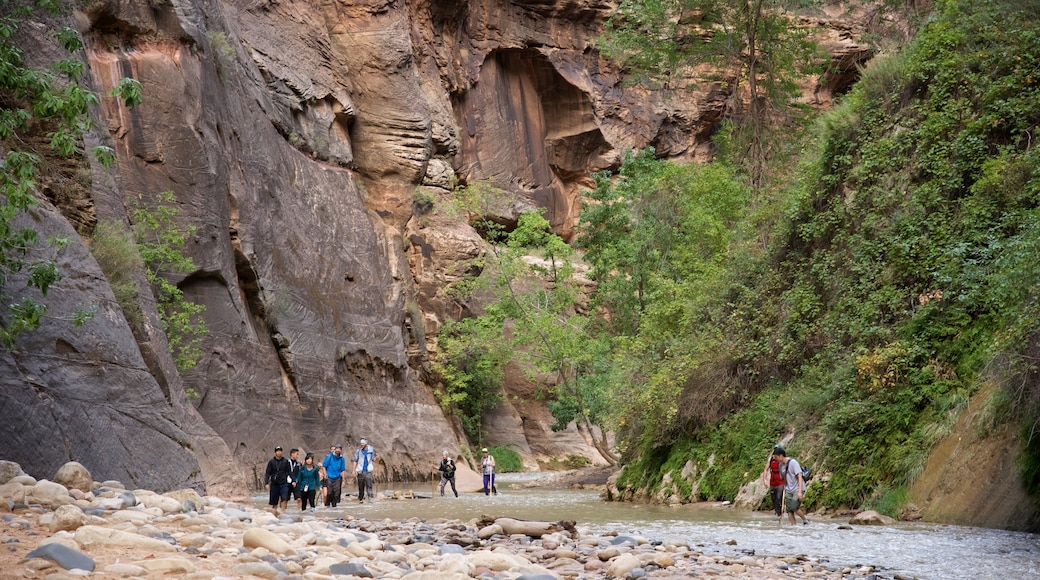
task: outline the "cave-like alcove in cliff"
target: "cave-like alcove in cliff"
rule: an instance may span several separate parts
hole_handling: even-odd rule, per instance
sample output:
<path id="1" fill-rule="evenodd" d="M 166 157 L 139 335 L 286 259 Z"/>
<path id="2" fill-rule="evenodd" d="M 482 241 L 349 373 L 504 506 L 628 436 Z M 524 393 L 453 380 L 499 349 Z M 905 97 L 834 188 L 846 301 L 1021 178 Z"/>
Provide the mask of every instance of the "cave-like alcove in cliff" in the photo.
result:
<path id="1" fill-rule="evenodd" d="M 469 184 L 488 179 L 499 187 L 530 200 L 533 204 L 547 209 L 546 216 L 557 230 L 569 230 L 576 215 L 574 187 L 592 171 L 602 169 L 599 162 L 611 148 L 600 131 L 589 96 L 564 79 L 545 56 L 536 50 L 514 50 L 493 51 L 484 62 L 477 81 L 470 90 L 456 98 L 454 109 L 460 132 L 460 150 L 457 160 L 457 171 L 462 181 Z M 507 219 L 517 216 L 501 216 Z"/>

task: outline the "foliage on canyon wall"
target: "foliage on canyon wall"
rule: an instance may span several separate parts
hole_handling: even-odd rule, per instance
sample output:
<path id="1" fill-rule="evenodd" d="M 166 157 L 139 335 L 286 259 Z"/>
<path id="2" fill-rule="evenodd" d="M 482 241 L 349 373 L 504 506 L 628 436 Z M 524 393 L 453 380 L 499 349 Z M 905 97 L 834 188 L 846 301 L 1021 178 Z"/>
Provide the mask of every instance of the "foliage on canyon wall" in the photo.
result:
<path id="1" fill-rule="evenodd" d="M 202 317 L 206 307 L 186 299 L 182 290 L 166 276 L 194 272 L 195 262 L 184 253 L 185 239 L 194 234 L 194 227 L 182 229 L 174 222 L 179 213 L 172 192 L 166 191 L 156 196 L 154 207 L 146 207 L 141 199 L 132 216 L 133 222 L 130 232 L 113 219 L 99 222 L 90 240 L 91 251 L 109 282 L 116 299 L 128 323 L 135 327 L 144 321 L 134 276 L 141 271 L 152 288 L 156 298 L 159 316 L 169 345 L 170 352 L 178 369 L 183 371 L 193 368 L 201 357 L 201 340 L 209 331 Z"/>
<path id="2" fill-rule="evenodd" d="M 930 447 L 944 435 L 982 381 L 996 381 L 1007 387 L 990 416 L 994 422 L 1021 421 L 1028 452 L 1022 467 L 1023 479 L 1033 494 L 1040 490 L 1037 424 L 1040 395 L 1034 370 L 1040 274 L 1035 262 L 1040 206 L 1040 155 L 1035 145 L 1040 121 L 1040 12 L 1034 4 L 1009 0 L 984 4 L 945 0 L 907 48 L 872 62 L 853 91 L 817 123 L 814 146 L 804 153 L 801 179 L 776 195 L 773 203 L 785 210 L 771 228 L 766 252 L 744 252 L 745 245 L 733 244 L 718 281 L 705 290 L 720 307 L 704 323 L 676 328 L 675 338 L 697 336 L 708 325 L 720 329 L 713 361 L 699 360 L 701 380 L 684 384 L 678 400 L 718 388 L 716 376 L 741 376 L 739 408 L 711 425 L 675 423 L 663 434 L 630 440 L 630 465 L 618 485 L 652 487 L 677 463 L 668 459 L 677 449 L 706 469 L 694 499 L 733 499 L 746 473 L 758 473 L 772 441 L 793 434 L 792 453 L 833 474 L 809 502 L 828 507 L 871 505 L 895 511 L 909 484 L 920 474 Z"/>
<path id="3" fill-rule="evenodd" d="M 485 303 L 479 315 L 447 323 L 440 333 L 440 354 L 434 364 L 444 385 L 439 394 L 443 406 L 460 417 L 469 436 L 478 442 L 483 437 L 481 415 L 497 403 L 505 364 L 514 362 L 536 383 L 543 374 L 551 377 L 544 394 L 560 428 L 575 420 L 589 428 L 602 423 L 604 382 L 598 379 L 603 346 L 596 344 L 588 328 L 592 319 L 578 308 L 583 289 L 577 276 L 574 249 L 550 231 L 550 225 L 540 211 L 524 211 L 511 231 L 486 217 L 501 192 L 482 184 L 457 190 L 458 205 L 491 242 L 474 275 L 459 282 L 453 290 L 462 299 L 481 294 Z M 607 459 L 612 457 L 605 440 L 596 444 Z"/>
<path id="4" fill-rule="evenodd" d="M 9 301 L 6 285 L 11 276 L 23 271 L 28 272 L 27 285 L 45 297 L 50 287 L 61 279 L 54 256 L 67 241 L 57 239 L 41 241 L 33 227 L 15 221 L 37 204 L 34 194 L 38 166 L 45 155 L 73 156 L 77 153 L 79 138 L 89 122 L 87 108 L 98 102 L 97 96 L 76 83 L 84 72 L 83 62 L 71 56 L 53 64 L 49 70 L 35 70 L 26 63 L 24 53 L 13 41 L 23 20 L 38 10 L 57 11 L 62 3 L 38 1 L 16 6 L 8 6 L 0 20 L 0 83 L 0 137 L 3 141 L 4 156 L 0 169 L 0 296 L 6 304 L 0 315 L 0 341 L 9 348 L 20 332 L 37 328 L 47 312 L 46 302 L 26 295 L 19 301 Z M 58 33 L 58 41 L 66 51 L 73 53 L 82 49 L 82 43 L 75 30 L 64 28 Z M 34 139 L 33 134 L 46 133 L 47 140 Z M 80 323 L 86 318 L 86 312 L 75 314 Z"/>
<path id="5" fill-rule="evenodd" d="M 813 4 L 812 0 L 755 0 L 747 3 L 728 0 L 625 0 L 608 23 L 599 45 L 606 55 L 621 64 L 638 79 L 651 80 L 658 86 L 674 89 L 685 86 L 691 77 L 698 82 L 722 82 L 725 92 L 738 97 L 729 99 L 724 117 L 734 123 L 736 137 L 740 143 L 741 161 L 753 190 L 760 193 L 768 180 L 767 165 L 783 153 L 785 142 L 770 138 L 781 127 L 792 128 L 803 111 L 791 105 L 799 90 L 797 80 L 819 73 L 826 60 L 809 37 L 808 28 L 798 25 L 796 10 Z"/>
<path id="6" fill-rule="evenodd" d="M 87 111 L 99 102 L 98 96 L 80 85 L 86 64 L 75 55 L 84 48 L 79 34 L 73 28 L 63 27 L 55 33 L 55 41 L 70 55 L 42 70 L 31 66 L 18 42 L 19 28 L 25 21 L 41 13 L 53 15 L 68 9 L 67 3 L 53 0 L 35 0 L 30 2 L 5 3 L 0 20 L 0 131 L 4 155 L 0 168 L 0 296 L 6 303 L 0 315 L 0 342 L 9 347 L 21 332 L 36 329 L 48 312 L 46 298 L 49 288 L 63 278 L 55 257 L 67 243 L 67 239 L 40 240 L 36 228 L 17 222 L 36 206 L 38 168 L 46 157 L 65 158 L 82 155 L 81 138 L 92 125 Z M 26 286 L 39 292 L 39 299 L 30 294 L 9 303 L 7 284 L 12 275 L 28 272 Z M 139 82 L 123 78 L 112 93 L 131 107 L 140 102 Z M 93 313 L 88 305 L 75 312 L 60 314 L 72 318 L 77 326 L 82 325 Z M 98 146 L 91 151 L 103 165 L 111 164 L 114 158 L 110 147 Z"/>

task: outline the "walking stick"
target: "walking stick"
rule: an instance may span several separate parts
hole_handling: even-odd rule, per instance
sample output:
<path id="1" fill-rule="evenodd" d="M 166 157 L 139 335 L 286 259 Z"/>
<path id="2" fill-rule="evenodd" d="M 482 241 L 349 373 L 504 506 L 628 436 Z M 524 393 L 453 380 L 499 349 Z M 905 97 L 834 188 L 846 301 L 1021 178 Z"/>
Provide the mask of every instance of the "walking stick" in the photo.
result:
<path id="1" fill-rule="evenodd" d="M 781 513 L 778 519 L 778 528 L 782 528 L 782 522 L 783 516 L 786 511 L 786 485 L 784 491 L 782 492 Z"/>

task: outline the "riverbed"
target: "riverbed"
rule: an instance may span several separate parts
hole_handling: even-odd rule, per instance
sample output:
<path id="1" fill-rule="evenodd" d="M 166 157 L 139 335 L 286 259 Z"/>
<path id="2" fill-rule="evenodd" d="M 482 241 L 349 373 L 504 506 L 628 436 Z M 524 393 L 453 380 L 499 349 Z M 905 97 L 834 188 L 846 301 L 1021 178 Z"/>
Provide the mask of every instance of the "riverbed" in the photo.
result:
<path id="1" fill-rule="evenodd" d="M 697 505 L 674 507 L 601 501 L 598 491 L 528 487 L 527 483 L 543 474 L 500 474 L 498 496 L 460 491 L 460 498 L 438 496 L 429 483 L 377 485 L 377 492 L 412 491 L 418 499 L 384 500 L 359 505 L 353 497 L 346 498 L 337 509 L 318 509 L 316 516 L 332 519 L 354 516 L 374 520 L 387 519 L 396 520 L 445 518 L 467 520 L 485 515 L 537 520 L 574 520 L 579 529 L 594 533 L 637 534 L 650 540 L 682 541 L 706 551 L 738 555 L 805 555 L 820 558 L 836 566 L 872 566 L 884 578 L 899 576 L 924 579 L 1015 579 L 1040 578 L 1040 535 L 979 528 L 921 523 L 900 523 L 890 526 L 849 526 L 847 519 L 811 518 L 811 525 L 780 523 L 772 512 L 751 512 L 724 507 Z M 347 485 L 343 492 L 354 494 L 354 486 Z M 265 498 L 256 496 L 255 501 L 263 505 Z"/>

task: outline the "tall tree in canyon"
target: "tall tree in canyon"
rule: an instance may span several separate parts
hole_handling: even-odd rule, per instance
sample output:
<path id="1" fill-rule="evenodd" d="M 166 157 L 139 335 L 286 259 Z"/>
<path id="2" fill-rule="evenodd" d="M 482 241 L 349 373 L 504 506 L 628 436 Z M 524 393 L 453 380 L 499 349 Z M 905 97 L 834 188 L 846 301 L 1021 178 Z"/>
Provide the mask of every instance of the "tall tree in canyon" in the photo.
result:
<path id="1" fill-rule="evenodd" d="M 484 303 L 481 315 L 444 325 L 442 349 L 435 365 L 445 384 L 440 400 L 454 408 L 468 428 L 479 424 L 479 413 L 496 403 L 497 387 L 501 385 L 503 365 L 512 360 L 534 383 L 551 376 L 551 386 L 543 393 L 556 420 L 555 428 L 563 428 L 573 420 L 588 431 L 598 452 L 610 463 L 617 462 L 602 429 L 596 438 L 596 427 L 603 425 L 606 415 L 607 384 L 604 380 L 607 344 L 590 333 L 590 319 L 583 310 L 585 289 L 575 267 L 574 249 L 553 233 L 548 222 L 538 210 L 521 213 L 512 232 L 488 217 L 505 193 L 486 184 L 476 184 L 456 191 L 457 204 L 491 243 L 476 269 L 481 273 L 456 285 L 453 291 L 460 300 L 479 295 Z"/>
<path id="2" fill-rule="evenodd" d="M 640 80 L 650 82 L 662 88 L 675 90 L 702 82 L 721 83 L 730 97 L 723 117 L 732 123 L 734 131 L 735 159 L 744 163 L 752 190 L 762 190 L 768 161 L 777 153 L 780 140 L 772 139 L 770 130 L 789 120 L 795 111 L 791 101 L 797 90 L 795 79 L 809 73 L 821 62 L 805 28 L 797 26 L 791 10 L 808 4 L 813 0 L 624 0 L 600 40 L 601 50 Z"/>

